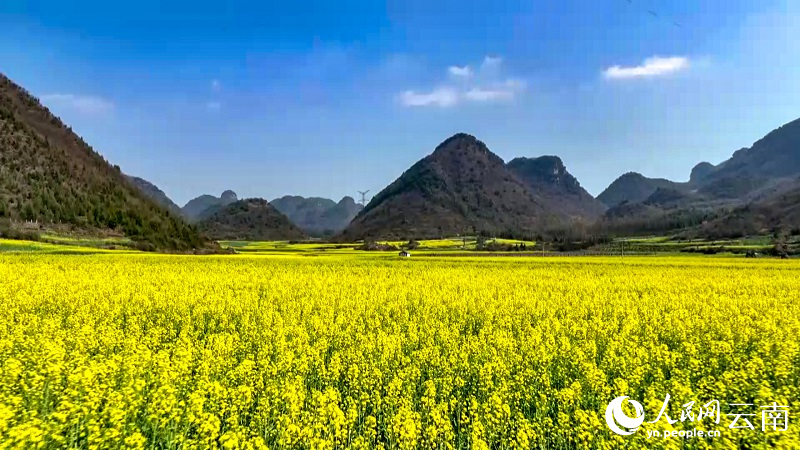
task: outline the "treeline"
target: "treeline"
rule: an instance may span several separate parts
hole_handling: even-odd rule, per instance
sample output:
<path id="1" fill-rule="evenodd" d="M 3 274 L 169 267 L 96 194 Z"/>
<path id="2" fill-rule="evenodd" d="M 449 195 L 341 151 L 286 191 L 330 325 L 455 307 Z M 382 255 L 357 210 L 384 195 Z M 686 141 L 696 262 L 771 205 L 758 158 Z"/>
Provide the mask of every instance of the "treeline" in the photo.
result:
<path id="1" fill-rule="evenodd" d="M 675 210 L 640 216 L 604 217 L 595 221 L 576 219 L 567 222 L 551 220 L 538 229 L 530 229 L 523 227 L 509 227 L 501 231 L 485 230 L 475 227 L 465 228 L 462 235 L 477 236 L 480 241 L 489 241 L 494 238 L 514 240 L 542 242 L 550 244 L 552 249 L 562 251 L 576 251 L 606 243 L 618 237 L 641 236 L 670 233 L 682 230 L 696 230 L 699 226 L 720 216 L 725 212 L 699 209 Z M 448 237 L 441 233 L 434 235 L 414 235 L 407 233 L 399 239 L 434 239 Z"/>
<path id="2" fill-rule="evenodd" d="M 696 229 L 704 224 L 715 220 L 724 215 L 728 211 L 722 210 L 695 208 L 689 209 L 678 209 L 665 211 L 661 210 L 650 210 L 645 214 L 629 216 L 605 217 L 591 225 L 592 233 L 606 235 L 611 237 L 638 236 L 669 233 L 684 230 Z"/>

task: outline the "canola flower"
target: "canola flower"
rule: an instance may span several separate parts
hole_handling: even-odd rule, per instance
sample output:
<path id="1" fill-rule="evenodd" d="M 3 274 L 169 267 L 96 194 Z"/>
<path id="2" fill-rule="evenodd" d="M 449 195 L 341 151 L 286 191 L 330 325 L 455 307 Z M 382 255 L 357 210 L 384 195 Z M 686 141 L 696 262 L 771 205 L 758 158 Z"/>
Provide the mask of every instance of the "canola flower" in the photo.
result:
<path id="1" fill-rule="evenodd" d="M 648 439 L 644 432 L 622 437 L 607 430 L 603 415 L 609 400 L 624 394 L 641 400 L 648 412 L 657 411 L 666 392 L 674 398 L 673 418 L 684 402 L 714 398 L 724 402 L 791 405 L 796 413 L 800 379 L 800 305 L 800 266 L 794 261 L 756 261 L 689 258 L 395 259 L 332 257 L 210 257 L 147 255 L 31 255 L 0 255 L 0 449 L 74 448 L 89 449 L 437 449 L 800 448 L 797 423 L 780 432 L 728 429 L 726 421 L 704 427 L 722 432 L 714 440 Z M 643 429 L 682 429 L 691 423 L 643 425 Z"/>

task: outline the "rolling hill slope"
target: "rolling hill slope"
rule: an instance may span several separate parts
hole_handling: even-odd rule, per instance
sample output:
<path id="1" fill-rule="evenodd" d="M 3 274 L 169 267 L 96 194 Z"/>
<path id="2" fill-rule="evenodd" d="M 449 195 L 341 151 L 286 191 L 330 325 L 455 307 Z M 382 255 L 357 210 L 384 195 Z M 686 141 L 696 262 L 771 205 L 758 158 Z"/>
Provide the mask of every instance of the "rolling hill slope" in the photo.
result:
<path id="1" fill-rule="evenodd" d="M 152 248 L 183 250 L 199 247 L 204 242 L 194 228 L 188 225 L 177 215 L 169 212 L 134 186 L 116 166 L 112 166 L 35 98 L 4 75 L 0 74 L 0 216 L 16 221 L 37 221 L 43 226 L 70 226 L 86 230 L 119 230 L 132 239 Z"/>
<path id="2" fill-rule="evenodd" d="M 303 239 L 305 234 L 285 216 L 263 199 L 254 198 L 235 201 L 220 208 L 198 222 L 197 227 L 210 237 L 219 240 L 236 240 L 265 241 Z"/>
<path id="3" fill-rule="evenodd" d="M 439 145 L 433 153 L 417 162 L 396 180 L 375 196 L 342 233 L 341 239 L 390 238 L 425 238 L 464 233 L 486 232 L 492 234 L 534 233 L 536 229 L 564 220 L 564 214 L 548 210 L 529 190 L 524 182 L 508 169 L 502 159 L 490 151 L 484 143 L 469 135 L 461 133 L 453 136 Z"/>
<path id="4" fill-rule="evenodd" d="M 626 202 L 641 202 L 645 200 L 653 194 L 660 188 L 664 189 L 681 190 L 685 189 L 684 184 L 664 179 L 656 178 L 649 178 L 635 172 L 629 172 L 620 176 L 605 189 L 597 198 L 597 199 L 610 208 Z"/>
<path id="5" fill-rule="evenodd" d="M 135 186 L 149 197 L 154 200 L 160 205 L 164 207 L 174 214 L 181 215 L 181 208 L 171 200 L 159 187 L 148 181 L 139 177 L 128 175 L 126 175 L 126 178 L 135 185 Z"/>
<path id="6" fill-rule="evenodd" d="M 514 158 L 506 166 L 525 183 L 531 192 L 550 210 L 556 210 L 571 217 L 590 219 L 600 216 L 606 209 L 605 205 L 583 189 L 577 179 L 568 172 L 561 159 L 556 156 L 543 156 L 535 158 Z"/>
<path id="7" fill-rule="evenodd" d="M 796 179 L 791 188 L 776 192 L 766 197 L 737 208 L 721 217 L 702 226 L 701 230 L 703 235 L 711 238 L 736 237 L 747 235 L 781 233 L 800 234 L 800 179 Z"/>

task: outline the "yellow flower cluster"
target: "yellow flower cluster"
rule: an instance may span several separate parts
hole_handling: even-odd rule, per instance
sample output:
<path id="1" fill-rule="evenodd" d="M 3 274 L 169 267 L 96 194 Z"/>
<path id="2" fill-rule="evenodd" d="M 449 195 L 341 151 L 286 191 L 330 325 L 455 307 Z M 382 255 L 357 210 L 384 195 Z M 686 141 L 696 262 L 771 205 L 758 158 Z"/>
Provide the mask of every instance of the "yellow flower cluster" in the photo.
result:
<path id="1" fill-rule="evenodd" d="M 630 437 L 609 432 L 604 415 L 609 401 L 624 394 L 641 402 L 650 420 L 670 394 L 669 417 L 680 417 L 681 405 L 693 401 L 800 407 L 800 265 L 793 261 L 680 258 L 553 258 L 399 259 L 331 257 L 100 255 L 0 255 L 0 448 L 173 449 L 369 449 L 475 449 L 758 448 L 800 448 L 800 435 L 791 415 L 787 431 L 762 431 L 759 417 L 752 418 L 756 430 L 729 429 L 729 420 L 646 424 Z M 721 431 L 714 439 L 651 439 L 645 431 L 696 428 Z"/>

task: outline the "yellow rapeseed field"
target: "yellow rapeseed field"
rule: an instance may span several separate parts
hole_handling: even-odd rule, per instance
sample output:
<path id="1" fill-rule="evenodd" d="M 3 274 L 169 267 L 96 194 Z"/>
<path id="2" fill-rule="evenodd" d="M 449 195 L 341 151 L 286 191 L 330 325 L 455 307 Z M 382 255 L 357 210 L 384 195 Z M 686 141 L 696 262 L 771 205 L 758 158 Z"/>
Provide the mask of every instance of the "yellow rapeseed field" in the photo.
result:
<path id="1" fill-rule="evenodd" d="M 796 416 L 800 391 L 800 266 L 796 261 L 686 258 L 361 258 L 341 256 L 261 256 L 50 255 L 0 255 L 0 448 L 175 449 L 238 448 L 528 449 L 705 448 L 800 448 Z M 641 402 L 648 422 L 656 417 L 667 395 L 671 395 L 665 418 L 624 437 L 610 431 L 604 414 L 611 399 L 624 395 Z M 679 420 L 688 401 L 701 405 L 712 399 L 722 403 L 722 420 Z M 788 430 L 762 429 L 761 405 L 789 406 Z M 649 431 L 719 430 L 718 438 L 654 438 Z M 754 429 L 731 429 L 730 404 L 745 404 Z M 631 403 L 624 410 L 633 418 Z"/>

